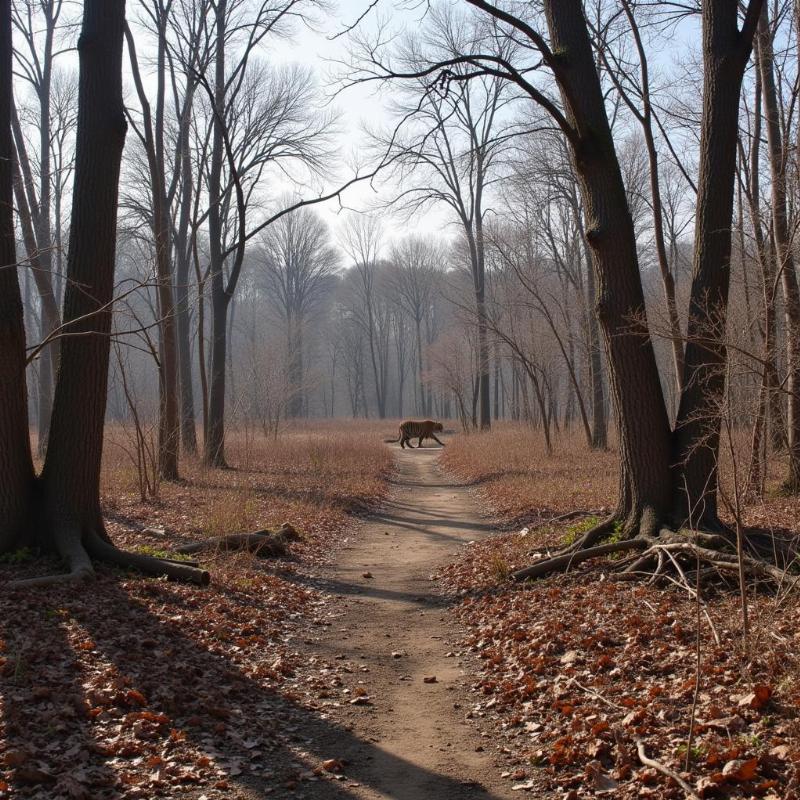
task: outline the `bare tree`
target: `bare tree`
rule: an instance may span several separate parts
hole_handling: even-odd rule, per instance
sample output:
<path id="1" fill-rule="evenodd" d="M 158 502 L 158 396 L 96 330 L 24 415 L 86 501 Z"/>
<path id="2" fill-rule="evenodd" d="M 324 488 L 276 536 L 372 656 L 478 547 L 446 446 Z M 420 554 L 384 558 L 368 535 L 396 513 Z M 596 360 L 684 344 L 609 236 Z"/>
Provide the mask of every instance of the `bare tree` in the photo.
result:
<path id="1" fill-rule="evenodd" d="M 712 0 L 702 5 L 703 101 L 700 137 L 693 273 L 682 393 L 674 433 L 670 425 L 646 315 L 632 210 L 623 177 L 583 7 L 578 0 L 543 1 L 543 16 L 533 6 L 502 8 L 484 0 L 466 0 L 520 48 L 509 56 L 491 43 L 471 40 L 453 56 L 405 70 L 381 61 L 379 50 L 367 56 L 362 79 L 426 81 L 429 93 L 493 77 L 516 87 L 553 119 L 569 143 L 587 224 L 585 234 L 597 278 L 599 317 L 606 344 L 611 388 L 616 407 L 621 459 L 619 503 L 615 515 L 590 532 L 576 546 L 582 559 L 601 553 L 594 546 L 618 522 L 628 536 L 618 549 L 648 549 L 646 564 L 657 556 L 649 547 L 665 521 L 681 527 L 689 517 L 699 527 L 718 529 L 717 494 L 720 417 L 715 413 L 725 382 L 726 348 L 724 334 L 728 303 L 739 96 L 762 4 L 761 0 L 752 0 L 745 7 L 740 28 L 738 5 Z M 574 564 L 575 552 L 546 561 L 521 575 L 539 575 Z M 559 92 L 555 97 L 540 77 L 545 70 Z"/>
<path id="2" fill-rule="evenodd" d="M 423 325 L 431 313 L 434 296 L 440 289 L 439 278 L 445 266 L 446 256 L 442 246 L 430 238 L 409 236 L 396 243 L 391 250 L 390 259 L 393 266 L 390 277 L 399 304 L 413 322 L 415 340 L 417 388 L 415 394 L 417 398 L 417 414 L 430 416 L 432 411 L 427 400 L 423 378 L 426 368 L 424 362 Z"/>
<path id="3" fill-rule="evenodd" d="M 261 239 L 261 246 L 256 258 L 263 271 L 263 281 L 268 293 L 268 301 L 278 308 L 286 328 L 289 381 L 288 413 L 292 417 L 302 416 L 304 408 L 304 334 L 309 318 L 325 291 L 330 289 L 330 279 L 337 271 L 340 256 L 330 241 L 330 233 L 326 224 L 313 211 L 302 209 L 285 216 L 267 228 Z"/>
<path id="4" fill-rule="evenodd" d="M 773 36 L 769 20 L 768 4 L 764 2 L 758 26 L 757 53 L 771 174 L 772 202 L 771 206 L 773 239 L 777 261 L 777 271 L 783 291 L 788 381 L 788 450 L 789 454 L 788 473 L 783 486 L 792 493 L 800 492 L 800 291 L 793 254 L 792 233 L 790 229 L 786 182 L 789 159 L 782 130 L 774 71 Z"/>
<path id="5" fill-rule="evenodd" d="M 382 230 L 374 216 L 356 214 L 350 216 L 342 232 L 342 245 L 353 262 L 351 284 L 353 288 L 351 299 L 351 315 L 363 329 L 367 341 L 379 418 L 385 418 L 388 386 L 388 349 L 390 326 L 390 319 L 385 300 L 380 291 L 380 264 L 379 259 L 382 247 Z"/>
<path id="6" fill-rule="evenodd" d="M 487 429 L 491 426 L 489 348 L 485 318 L 486 279 L 485 274 L 484 222 L 487 211 L 487 193 L 498 176 L 498 163 L 517 127 L 504 119 L 504 111 L 511 98 L 508 81 L 486 72 L 468 79 L 470 68 L 459 63 L 460 53 L 495 38 L 491 30 L 487 33 L 474 19 L 451 8 L 436 6 L 430 13 L 427 27 L 418 35 L 407 38 L 392 59 L 390 69 L 410 77 L 394 107 L 398 128 L 389 134 L 374 134 L 375 145 L 388 153 L 392 164 L 388 174 L 404 188 L 394 202 L 409 214 L 419 212 L 434 203 L 444 204 L 452 213 L 466 239 L 474 291 L 479 344 L 479 395 L 481 428 Z M 424 79 L 440 63 L 449 63 L 447 80 L 438 87 Z M 375 59 L 375 45 L 365 40 L 360 43 L 361 58 L 368 63 Z M 509 39 L 501 48 L 506 56 L 514 47 Z M 385 69 L 379 61 L 369 68 Z"/>
<path id="7" fill-rule="evenodd" d="M 15 50 L 15 73 L 23 78 L 34 91 L 38 107 L 36 111 L 38 177 L 36 181 L 16 108 L 12 109 L 17 155 L 22 176 L 20 183 L 27 196 L 24 203 L 19 191 L 17 195 L 23 214 L 27 211 L 34 232 L 24 237 L 41 304 L 40 335 L 43 340 L 59 327 L 60 321 L 53 285 L 52 189 L 51 141 L 52 137 L 51 117 L 54 64 L 58 53 L 56 39 L 62 12 L 62 0 L 16 0 L 12 7 L 14 26 L 25 45 Z M 52 386 L 58 363 L 58 345 L 45 347 L 39 360 L 38 412 L 39 426 L 38 436 L 39 452 L 43 454 L 49 431 L 48 425 L 52 407 Z"/>
<path id="8" fill-rule="evenodd" d="M 279 32 L 282 23 L 301 12 L 301 0 L 290 0 L 276 7 L 270 2 L 260 2 L 252 8 L 235 0 L 218 0 L 214 12 L 213 83 L 204 77 L 201 82 L 208 94 L 211 107 L 211 144 L 207 179 L 208 211 L 209 280 L 212 320 L 208 414 L 205 442 L 205 460 L 213 466 L 225 466 L 225 402 L 228 312 L 242 269 L 248 237 L 247 216 L 266 166 L 281 162 L 298 162 L 320 171 L 330 119 L 314 111 L 314 89 L 309 70 L 292 68 L 270 72 L 255 62 L 257 47 L 271 32 Z"/>
<path id="9" fill-rule="evenodd" d="M 160 408 L 159 425 L 159 471 L 162 479 L 174 480 L 178 479 L 178 459 L 180 436 L 178 388 L 178 359 L 172 261 L 172 230 L 167 183 L 165 141 L 166 77 L 168 19 L 172 9 L 172 0 L 155 0 L 140 3 L 141 8 L 148 14 L 156 35 L 156 78 L 155 113 L 152 109 L 141 77 L 134 38 L 126 25 L 126 39 L 131 68 L 141 109 L 141 130 L 134 122 L 134 127 L 141 141 L 146 155 L 150 181 L 150 219 L 154 240 L 158 282 L 158 311 L 160 340 L 159 379 Z"/>

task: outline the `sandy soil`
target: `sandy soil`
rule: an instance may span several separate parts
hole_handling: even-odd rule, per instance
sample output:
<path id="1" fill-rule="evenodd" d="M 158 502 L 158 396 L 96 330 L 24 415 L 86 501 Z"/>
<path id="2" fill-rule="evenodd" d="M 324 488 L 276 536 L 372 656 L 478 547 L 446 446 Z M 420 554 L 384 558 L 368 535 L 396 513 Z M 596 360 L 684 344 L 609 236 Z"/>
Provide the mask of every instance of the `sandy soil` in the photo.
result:
<path id="1" fill-rule="evenodd" d="M 451 558 L 465 542 L 485 536 L 492 528 L 480 515 L 468 490 L 442 477 L 436 465 L 439 448 L 396 450 L 396 469 L 390 498 L 383 511 L 369 518 L 318 583 L 335 597 L 342 614 L 312 645 L 309 656 L 360 663 L 359 677 L 370 701 L 363 705 L 344 704 L 331 708 L 329 724 L 316 732 L 313 749 L 345 761 L 346 780 L 339 783 L 322 782 L 305 788 L 305 796 L 405 800 L 456 800 L 518 797 L 507 779 L 502 779 L 487 742 L 465 718 L 469 702 L 465 691 L 466 675 L 453 651 L 456 631 L 447 620 L 444 600 L 429 577 L 436 567 Z"/>

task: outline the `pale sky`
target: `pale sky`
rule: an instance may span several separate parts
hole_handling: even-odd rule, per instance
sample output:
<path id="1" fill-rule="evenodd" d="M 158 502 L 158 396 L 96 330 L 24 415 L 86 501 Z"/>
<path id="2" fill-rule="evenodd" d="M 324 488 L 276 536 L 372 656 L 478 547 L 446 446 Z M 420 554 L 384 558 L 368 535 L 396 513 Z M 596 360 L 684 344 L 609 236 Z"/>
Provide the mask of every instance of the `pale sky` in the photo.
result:
<path id="1" fill-rule="evenodd" d="M 291 38 L 270 37 L 264 41 L 261 53 L 265 59 L 274 63 L 295 63 L 313 68 L 320 86 L 330 95 L 333 91 L 332 77 L 341 69 L 334 62 L 347 59 L 348 36 L 332 37 L 356 21 L 369 8 L 370 0 L 331 0 L 330 13 L 320 20 L 317 31 L 299 25 Z M 332 99 L 334 109 L 338 112 L 339 126 L 336 161 L 337 175 L 325 184 L 326 193 L 353 176 L 352 164 L 357 160 L 363 168 L 367 166 L 363 153 L 362 123 L 368 122 L 372 127 L 391 124 L 386 108 L 390 88 L 376 84 L 362 85 L 345 89 Z M 453 236 L 457 231 L 446 208 L 433 208 L 409 221 L 384 210 L 380 214 L 388 241 L 409 232 Z M 412 0 L 380 0 L 359 25 L 360 30 L 373 31 L 378 20 L 391 19 L 391 30 L 398 33 L 421 23 L 427 4 L 421 3 L 414 9 Z M 377 202 L 390 200 L 399 189 L 395 186 L 386 186 L 379 178 L 376 186 L 365 182 L 350 188 L 342 195 L 342 202 L 348 209 L 367 210 Z M 672 61 L 686 43 L 685 26 L 680 26 L 671 37 L 649 42 L 654 66 Z M 345 216 L 337 199 L 315 207 L 331 225 L 335 235 Z M 139 108 L 126 57 L 123 61 L 128 102 L 135 108 Z M 272 196 L 297 189 L 284 180 L 272 186 L 273 174 L 265 176 Z M 58 63 L 61 67 L 77 69 L 77 54 L 73 51 L 59 56 Z M 128 19 L 137 17 L 135 0 L 128 2 Z M 300 190 L 303 197 L 314 196 L 314 189 Z M 140 59 L 145 51 L 145 41 L 139 40 Z M 142 77 L 149 83 L 154 77 L 146 74 Z"/>
<path id="2" fill-rule="evenodd" d="M 271 41 L 265 53 L 267 57 L 279 62 L 308 64 L 312 66 L 322 86 L 328 87 L 340 68 L 333 62 L 347 59 L 348 37 L 330 38 L 354 23 L 369 6 L 369 0 L 339 0 L 331 4 L 332 12 L 322 23 L 324 30 L 316 31 L 304 27 L 297 30 L 293 40 Z M 352 163 L 363 139 L 362 126 L 365 121 L 373 126 L 382 123 L 391 124 L 386 108 L 387 89 L 364 84 L 346 89 L 332 101 L 339 113 L 340 125 L 339 146 L 343 165 L 340 177 L 344 180 L 352 174 L 345 165 Z M 433 233 L 452 236 L 456 230 L 449 224 L 449 218 L 444 209 L 433 209 L 410 223 L 385 211 L 380 212 L 388 241 L 409 232 L 426 234 Z M 424 9 L 412 11 L 401 8 L 391 0 L 383 0 L 360 22 L 359 29 L 373 30 L 377 19 L 391 14 L 392 27 L 399 31 L 420 21 Z M 379 192 L 375 191 L 382 185 L 380 179 L 374 187 L 365 182 L 350 188 L 343 196 L 343 204 L 349 208 L 368 210 L 373 203 L 391 199 L 394 189 L 388 187 Z M 336 200 L 316 207 L 336 230 L 345 214 Z"/>

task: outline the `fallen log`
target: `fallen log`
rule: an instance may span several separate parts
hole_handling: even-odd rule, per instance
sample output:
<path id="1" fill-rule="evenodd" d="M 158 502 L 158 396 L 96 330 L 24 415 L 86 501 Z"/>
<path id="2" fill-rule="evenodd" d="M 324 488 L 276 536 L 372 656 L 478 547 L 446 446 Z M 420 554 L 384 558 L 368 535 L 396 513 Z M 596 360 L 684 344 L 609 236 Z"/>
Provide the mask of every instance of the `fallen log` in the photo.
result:
<path id="1" fill-rule="evenodd" d="M 289 553 L 289 543 L 301 539 L 300 535 L 292 525 L 286 522 L 276 531 L 266 529 L 250 532 L 235 533 L 216 537 L 212 537 L 199 541 L 176 547 L 173 552 L 183 554 L 190 554 L 215 550 L 238 551 L 248 551 L 262 558 L 283 556 Z"/>

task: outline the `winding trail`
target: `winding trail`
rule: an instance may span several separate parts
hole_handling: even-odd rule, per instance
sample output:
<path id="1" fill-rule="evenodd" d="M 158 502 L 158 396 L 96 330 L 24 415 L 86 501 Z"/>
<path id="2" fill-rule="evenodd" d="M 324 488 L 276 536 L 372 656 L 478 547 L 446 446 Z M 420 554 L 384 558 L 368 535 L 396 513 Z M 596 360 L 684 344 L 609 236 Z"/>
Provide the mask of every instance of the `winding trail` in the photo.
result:
<path id="1" fill-rule="evenodd" d="M 337 609 L 343 613 L 314 643 L 313 649 L 319 657 L 345 659 L 362 665 L 361 679 L 372 704 L 335 709 L 331 715 L 347 732 L 338 741 L 322 742 L 346 762 L 347 783 L 339 784 L 341 795 L 326 781 L 312 794 L 316 797 L 349 797 L 367 800 L 500 800 L 518 796 L 500 776 L 488 743 L 465 718 L 469 700 L 465 696 L 466 677 L 448 643 L 455 631 L 446 618 L 445 604 L 430 577 L 436 568 L 454 557 L 465 542 L 485 536 L 492 528 L 481 517 L 469 490 L 442 477 L 436 466 L 439 448 L 402 450 L 397 446 L 390 498 L 381 512 L 369 517 L 318 583 L 337 598 Z M 437 682 L 424 682 L 433 675 Z"/>

